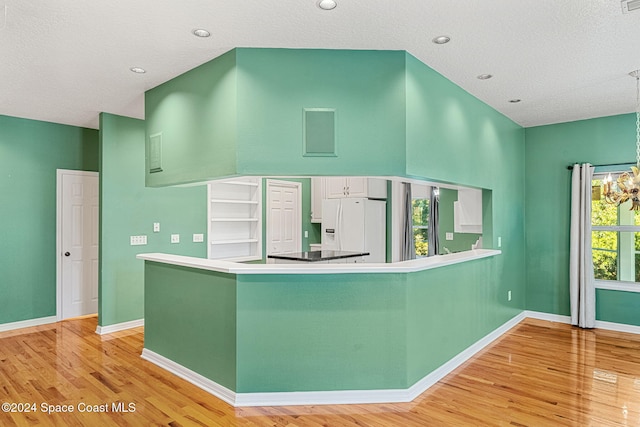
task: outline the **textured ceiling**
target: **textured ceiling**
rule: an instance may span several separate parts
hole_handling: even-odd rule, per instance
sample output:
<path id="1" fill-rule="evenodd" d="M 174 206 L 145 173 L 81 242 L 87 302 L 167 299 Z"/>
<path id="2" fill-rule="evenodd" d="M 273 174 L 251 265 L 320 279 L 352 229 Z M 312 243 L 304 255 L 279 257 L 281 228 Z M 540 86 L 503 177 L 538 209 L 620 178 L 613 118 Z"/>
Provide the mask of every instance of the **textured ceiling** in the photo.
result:
<path id="1" fill-rule="evenodd" d="M 202 0 L 115 0 L 83 2 L 75 0 L 0 0 L 0 114 L 96 128 L 100 111 L 144 119 L 144 92 L 235 47 L 265 47 L 405 50 L 514 121 L 525 127 L 632 112 L 635 106 L 635 80 L 627 73 L 640 68 L 640 11 L 624 14 L 618 0 L 439 0 L 338 0 L 335 10 L 321 11 L 314 0 L 281 0 L 277 2 Z M 190 33 L 195 28 L 207 28 L 213 36 L 201 40 Z M 451 36 L 451 43 L 437 46 L 430 41 L 442 33 Z M 146 68 L 147 74 L 133 74 L 129 69 L 134 66 Z M 493 79 L 477 80 L 477 74 L 492 73 Z M 515 97 L 523 100 L 518 105 L 507 102 Z"/>

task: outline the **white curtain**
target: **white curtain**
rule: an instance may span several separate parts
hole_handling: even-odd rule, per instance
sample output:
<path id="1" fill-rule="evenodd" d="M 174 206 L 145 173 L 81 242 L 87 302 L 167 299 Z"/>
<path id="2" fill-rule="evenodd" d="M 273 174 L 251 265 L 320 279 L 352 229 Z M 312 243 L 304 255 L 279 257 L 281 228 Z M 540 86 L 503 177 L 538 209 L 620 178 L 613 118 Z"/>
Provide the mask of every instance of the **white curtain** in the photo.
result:
<path id="1" fill-rule="evenodd" d="M 595 324 L 595 292 L 592 259 L 591 236 L 591 184 L 593 173 L 593 167 L 589 164 L 574 164 L 572 178 L 570 246 L 570 284 L 571 324 L 586 328 L 593 328 Z"/>

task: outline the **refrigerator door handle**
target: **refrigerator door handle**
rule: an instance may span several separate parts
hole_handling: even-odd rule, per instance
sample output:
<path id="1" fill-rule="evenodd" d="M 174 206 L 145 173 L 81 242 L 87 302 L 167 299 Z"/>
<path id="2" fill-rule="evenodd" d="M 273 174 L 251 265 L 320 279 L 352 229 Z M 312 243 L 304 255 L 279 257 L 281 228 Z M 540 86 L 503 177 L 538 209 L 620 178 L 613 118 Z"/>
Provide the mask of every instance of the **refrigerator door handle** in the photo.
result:
<path id="1" fill-rule="evenodd" d="M 342 251 L 342 238 L 341 238 L 343 230 L 343 223 L 342 225 L 343 219 L 343 208 L 342 203 L 339 203 L 338 212 L 338 220 L 337 224 L 338 232 L 338 250 Z"/>

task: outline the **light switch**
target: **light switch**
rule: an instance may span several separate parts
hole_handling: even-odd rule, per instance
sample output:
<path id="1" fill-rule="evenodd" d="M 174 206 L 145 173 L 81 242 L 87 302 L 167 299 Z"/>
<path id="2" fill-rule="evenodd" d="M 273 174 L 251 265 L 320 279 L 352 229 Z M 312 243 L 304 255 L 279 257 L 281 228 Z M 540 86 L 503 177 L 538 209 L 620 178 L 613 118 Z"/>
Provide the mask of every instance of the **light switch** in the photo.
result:
<path id="1" fill-rule="evenodd" d="M 179 243 L 180 241 L 180 235 L 178 234 L 172 234 L 171 237 L 171 243 Z"/>
<path id="2" fill-rule="evenodd" d="M 193 242 L 203 242 L 204 240 L 204 235 L 200 233 L 201 234 L 193 234 Z"/>
<path id="3" fill-rule="evenodd" d="M 153 232 L 158 233 L 156 232 L 160 232 L 160 223 L 158 222 L 154 222 L 153 225 Z"/>
<path id="4" fill-rule="evenodd" d="M 498 237 L 498 247 L 500 248 L 502 244 L 501 237 Z"/>
<path id="5" fill-rule="evenodd" d="M 304 233 L 304 238 L 308 238 L 308 230 L 305 230 Z"/>

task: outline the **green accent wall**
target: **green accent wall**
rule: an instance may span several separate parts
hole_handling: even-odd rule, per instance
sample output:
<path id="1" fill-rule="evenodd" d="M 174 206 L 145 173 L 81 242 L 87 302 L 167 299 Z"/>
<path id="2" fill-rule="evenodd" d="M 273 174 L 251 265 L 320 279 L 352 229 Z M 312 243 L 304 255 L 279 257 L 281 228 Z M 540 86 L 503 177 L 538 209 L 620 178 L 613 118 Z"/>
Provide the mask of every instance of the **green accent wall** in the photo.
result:
<path id="1" fill-rule="evenodd" d="M 236 174 L 237 131 L 236 86 L 236 51 L 234 50 L 189 71 L 147 92 L 145 96 L 146 126 L 146 138 L 161 133 L 162 144 L 161 172 L 149 173 L 148 158 L 145 163 L 146 185 L 154 187 L 207 180 L 212 178 Z"/>
<path id="2" fill-rule="evenodd" d="M 135 258 L 138 253 L 160 252 L 206 258 L 207 254 L 206 243 L 192 243 L 192 234 L 199 233 L 207 234 L 207 191 L 205 185 L 190 187 L 164 188 L 146 188 L 144 166 L 145 152 L 145 122 L 140 120 L 102 113 L 100 117 L 100 168 L 101 172 L 100 189 L 100 236 L 99 325 L 104 326 L 144 318 L 144 262 Z M 131 235 L 147 235 L 147 246 L 131 246 L 129 239 Z M 170 244 L 170 234 L 180 234 L 180 244 Z M 160 222 L 160 233 L 153 233 L 153 222 Z"/>
<path id="3" fill-rule="evenodd" d="M 526 292 L 524 268 L 525 262 L 524 247 L 525 175 L 523 166 L 525 159 L 524 140 L 525 134 L 524 129 L 488 106 L 407 53 L 406 58 L 407 134 L 406 147 L 407 175 L 428 178 L 435 181 L 448 182 L 484 189 L 483 196 L 490 192 L 492 206 L 484 206 L 483 227 L 488 233 L 483 240 L 483 247 L 501 249 L 503 254 L 496 258 L 496 268 L 499 272 L 492 283 L 490 292 L 496 298 L 484 300 L 488 307 L 504 315 L 493 319 L 495 328 L 509 319 L 509 315 L 503 310 L 503 306 L 524 309 Z M 462 267 L 455 267 L 447 271 L 451 281 L 458 281 L 457 269 Z M 450 299 L 457 300 L 459 294 L 451 290 Z M 502 248 L 497 247 L 497 237 L 502 237 Z M 476 319 L 471 313 L 467 323 L 474 323 Z M 512 301 L 507 301 L 507 293 L 512 290 Z M 440 244 L 445 247 L 448 242 L 443 239 Z"/>
<path id="4" fill-rule="evenodd" d="M 403 175 L 405 170 L 405 113 L 404 52 L 392 51 L 299 50 L 238 48 L 146 92 L 146 137 L 162 133 L 162 172 L 146 174 L 147 186 L 160 186 L 205 180 L 232 175 Z M 337 157 L 303 157 L 303 112 L 304 108 L 336 108 Z"/>
<path id="5" fill-rule="evenodd" d="M 595 165 L 634 162 L 635 114 L 620 115 L 551 125 L 526 128 L 526 201 L 527 309 L 531 310 L 563 315 L 570 315 L 569 284 L 569 247 L 571 171 L 566 168 L 571 164 L 588 162 Z M 640 293 L 598 290 L 596 297 L 596 316 L 598 320 L 636 325 L 640 325 Z"/>
<path id="6" fill-rule="evenodd" d="M 495 305 L 498 290 L 494 285 L 502 271 L 498 256 L 415 273 L 319 275 L 233 275 L 150 262 L 146 262 L 145 347 L 239 393 L 395 389 L 408 388 L 520 312 L 519 308 L 506 304 Z"/>
<path id="7" fill-rule="evenodd" d="M 246 275 L 238 276 L 237 304 L 238 374 L 237 392 L 347 390 L 406 387 L 406 342 L 405 325 L 406 297 L 405 276 L 397 274 L 347 274 L 343 275 Z"/>
<path id="8" fill-rule="evenodd" d="M 98 132 L 94 130 L 33 120 L 0 116 L 0 192 L 2 199 L 0 206 L 0 240 L 3 249 L 0 264 L 2 275 L 0 282 L 0 324 L 8 323 L 56 315 L 56 169 L 98 171 Z"/>
<path id="9" fill-rule="evenodd" d="M 145 328 L 144 344 L 146 349 L 153 351 L 207 377 L 232 390 L 236 388 L 236 276 L 202 270 L 185 268 L 150 262 L 146 262 L 144 270 L 146 299 L 144 306 Z"/>
<path id="10" fill-rule="evenodd" d="M 402 175 L 405 169 L 405 156 L 404 152 L 405 128 L 404 51 L 306 50 L 278 49 L 244 49 L 237 49 L 238 174 L 294 175 Z M 303 157 L 303 108 L 332 108 L 336 110 L 336 135 L 337 157 Z"/>

